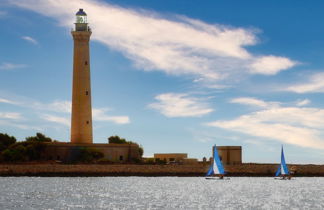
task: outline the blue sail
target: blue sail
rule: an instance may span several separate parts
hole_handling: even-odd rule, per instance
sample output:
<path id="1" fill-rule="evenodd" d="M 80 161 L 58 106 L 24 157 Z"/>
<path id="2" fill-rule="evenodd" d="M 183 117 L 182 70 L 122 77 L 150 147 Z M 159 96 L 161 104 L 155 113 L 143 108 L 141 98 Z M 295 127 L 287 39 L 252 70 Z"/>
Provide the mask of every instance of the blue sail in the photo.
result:
<path id="1" fill-rule="evenodd" d="M 209 176 L 213 174 L 213 165 L 211 165 L 206 175 L 207 176 Z"/>
<path id="2" fill-rule="evenodd" d="M 285 174 L 287 174 L 288 176 L 289 172 L 288 168 L 286 164 L 284 154 L 283 147 L 282 145 L 281 158 L 281 165 L 283 169 L 283 172 L 280 173 Z"/>
<path id="3" fill-rule="evenodd" d="M 281 164 L 280 164 L 276 172 L 275 176 L 279 176 L 281 173 L 280 174 L 281 170 Z"/>
<path id="4" fill-rule="evenodd" d="M 288 175 L 289 173 L 289 172 L 288 168 L 286 164 L 284 154 L 283 147 L 282 145 L 281 156 L 281 162 L 276 172 L 275 176 L 284 175 Z"/>
<path id="5" fill-rule="evenodd" d="M 215 162 L 218 170 L 215 170 L 214 168 L 214 172 L 217 171 L 218 171 L 219 174 L 225 174 L 224 168 L 222 163 L 219 157 L 216 145 L 214 147 L 214 164 Z"/>
<path id="6" fill-rule="evenodd" d="M 214 174 L 225 174 L 224 168 L 220 159 L 218 153 L 216 145 L 215 145 L 213 149 L 213 162 L 210 167 L 206 175 L 206 176 L 210 176 Z"/>

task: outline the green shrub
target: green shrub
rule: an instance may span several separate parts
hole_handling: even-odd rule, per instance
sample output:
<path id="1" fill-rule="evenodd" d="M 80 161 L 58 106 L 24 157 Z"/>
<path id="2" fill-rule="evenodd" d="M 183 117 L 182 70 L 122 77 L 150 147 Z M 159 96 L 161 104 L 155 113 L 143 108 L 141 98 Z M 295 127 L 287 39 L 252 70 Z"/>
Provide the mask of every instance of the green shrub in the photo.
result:
<path id="1" fill-rule="evenodd" d="M 3 150 L 2 152 L 0 149 L 0 161 L 8 161 L 12 162 L 17 161 L 21 161 L 40 160 L 41 158 L 41 154 L 46 146 L 43 142 L 48 142 L 52 140 L 41 133 L 37 133 L 36 136 L 32 137 L 27 137 L 25 141 L 20 142 L 16 142 L 16 139 L 13 137 L 11 137 L 6 134 L 0 134 L 0 146 Z"/>
<path id="2" fill-rule="evenodd" d="M 25 147 L 22 145 L 18 145 L 18 146 L 11 148 L 9 148 L 3 151 L 2 154 L 4 160 L 7 161 L 25 161 L 27 159 L 26 152 L 26 147 Z"/>
<path id="3" fill-rule="evenodd" d="M 138 152 L 139 152 L 140 157 L 142 157 L 144 153 L 144 150 L 142 146 L 135 142 L 131 141 L 127 141 L 127 140 L 116 135 L 117 136 L 112 136 L 108 138 L 109 145 L 110 143 L 121 144 L 134 144 L 138 146 L 139 148 Z"/>
<path id="4" fill-rule="evenodd" d="M 99 159 L 104 157 L 104 154 L 98 150 L 94 148 L 82 147 L 80 153 L 78 160 L 78 161 L 83 162 L 91 162 Z"/>
<path id="5" fill-rule="evenodd" d="M 16 138 L 14 136 L 10 136 L 7 134 L 0 133 L 0 152 L 6 149 L 11 145 L 15 143 L 16 143 Z"/>
<path id="6" fill-rule="evenodd" d="M 124 144 L 128 143 L 124 138 L 120 138 L 120 137 L 116 135 L 117 136 L 112 136 L 108 138 L 109 144 L 111 143 L 120 144 Z"/>
<path id="7" fill-rule="evenodd" d="M 36 133 L 36 136 L 26 137 L 26 141 L 29 142 L 33 141 L 36 142 L 52 142 L 52 139 L 48 137 L 47 138 L 44 134 L 40 133 Z"/>

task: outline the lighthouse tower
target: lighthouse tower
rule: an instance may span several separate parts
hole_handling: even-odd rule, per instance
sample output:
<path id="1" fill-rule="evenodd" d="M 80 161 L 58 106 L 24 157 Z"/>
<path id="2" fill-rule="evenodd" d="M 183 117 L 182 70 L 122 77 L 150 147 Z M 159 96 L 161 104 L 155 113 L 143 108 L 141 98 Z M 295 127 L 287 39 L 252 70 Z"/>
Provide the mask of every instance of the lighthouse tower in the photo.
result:
<path id="1" fill-rule="evenodd" d="M 93 140 L 92 131 L 92 119 L 91 96 L 90 70 L 89 43 L 91 32 L 87 22 L 87 14 L 82 10 L 84 9 L 80 9 L 76 14 L 76 18 L 75 29 L 71 33 L 73 37 L 74 43 L 73 68 L 73 79 L 72 102 L 71 131 L 71 143 L 87 143 L 91 144 Z"/>

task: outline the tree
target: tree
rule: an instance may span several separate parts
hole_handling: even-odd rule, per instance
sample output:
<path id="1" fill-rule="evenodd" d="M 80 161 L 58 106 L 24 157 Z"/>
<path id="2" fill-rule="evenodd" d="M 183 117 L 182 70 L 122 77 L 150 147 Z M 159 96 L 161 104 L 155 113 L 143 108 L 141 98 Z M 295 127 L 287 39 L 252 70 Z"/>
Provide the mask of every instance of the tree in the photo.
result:
<path id="1" fill-rule="evenodd" d="M 4 160 L 7 161 L 25 161 L 26 159 L 26 149 L 23 145 L 19 145 L 13 148 L 9 148 L 3 151 L 2 154 Z"/>
<path id="2" fill-rule="evenodd" d="M 95 160 L 97 160 L 104 157 L 104 154 L 98 150 L 94 148 L 84 147 L 82 147 L 80 152 L 80 156 L 79 156 L 78 160 L 82 162 L 91 162 Z"/>
<path id="3" fill-rule="evenodd" d="M 142 157 L 144 153 L 144 150 L 142 146 L 140 144 L 139 149 L 139 153 L 140 157 Z"/>
<path id="4" fill-rule="evenodd" d="M 112 136 L 108 138 L 109 144 L 112 143 L 120 144 L 124 144 L 128 143 L 124 138 L 120 138 L 120 137 L 116 135 L 117 136 Z"/>
<path id="5" fill-rule="evenodd" d="M 26 141 L 29 142 L 33 141 L 38 142 L 52 142 L 52 139 L 48 137 L 47 138 L 44 134 L 40 133 L 36 133 L 36 136 L 26 137 Z"/>
<path id="6" fill-rule="evenodd" d="M 142 146 L 135 142 L 131 141 L 127 141 L 127 140 L 116 135 L 117 136 L 112 136 L 108 138 L 109 144 L 111 143 L 120 144 L 134 144 L 138 146 L 138 150 L 140 157 L 142 157 L 144 152 L 144 150 Z"/>
<path id="7" fill-rule="evenodd" d="M 44 142 L 51 142 L 52 140 L 51 138 L 47 137 L 43 134 L 41 133 L 37 133 L 36 136 L 28 137 L 27 136 L 26 141 L 18 142 L 17 143 L 15 137 L 11 137 L 6 134 L 0 134 L 0 147 L 3 147 L 2 152 L 0 149 L 0 160 L 3 161 L 21 161 L 40 160 L 42 152 L 43 152 L 46 145 Z"/>
<path id="8" fill-rule="evenodd" d="M 0 152 L 6 149 L 11 145 L 15 143 L 16 143 L 16 138 L 14 136 L 10 136 L 7 134 L 0 133 Z"/>

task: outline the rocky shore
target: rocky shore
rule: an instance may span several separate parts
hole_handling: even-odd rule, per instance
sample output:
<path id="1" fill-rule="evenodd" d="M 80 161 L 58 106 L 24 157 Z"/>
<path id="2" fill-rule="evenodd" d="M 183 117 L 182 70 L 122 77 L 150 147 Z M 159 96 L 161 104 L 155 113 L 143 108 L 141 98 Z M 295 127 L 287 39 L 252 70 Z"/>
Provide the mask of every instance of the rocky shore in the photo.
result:
<path id="1" fill-rule="evenodd" d="M 60 176 L 64 177 L 77 176 L 204 176 L 210 165 L 204 164 L 180 165 L 152 165 L 144 164 L 146 165 L 136 164 L 69 164 L 47 163 L 25 163 L 23 164 L 0 164 L 0 176 Z M 238 165 L 232 165 L 224 166 L 228 176 L 273 176 L 278 166 L 277 164 L 267 164 L 246 163 Z M 324 165 L 288 165 L 289 169 L 294 173 L 294 176 L 324 176 Z"/>

